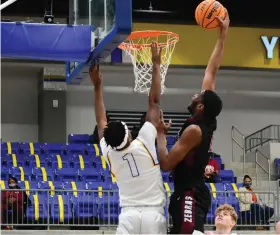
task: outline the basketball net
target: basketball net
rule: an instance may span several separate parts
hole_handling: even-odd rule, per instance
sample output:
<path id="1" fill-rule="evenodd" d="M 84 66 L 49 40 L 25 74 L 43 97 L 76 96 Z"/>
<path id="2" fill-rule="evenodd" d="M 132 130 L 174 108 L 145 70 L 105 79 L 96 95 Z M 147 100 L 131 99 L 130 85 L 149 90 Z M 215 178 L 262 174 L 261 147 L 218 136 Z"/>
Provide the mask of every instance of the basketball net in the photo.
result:
<path id="1" fill-rule="evenodd" d="M 162 31 L 138 31 L 133 33 L 118 47 L 126 52 L 126 54 L 130 56 L 134 69 L 135 82 L 134 91 L 141 93 L 148 93 L 151 87 L 153 67 L 151 49 L 151 45 L 152 41 L 158 42 L 158 47 L 162 48 L 161 59 L 160 71 L 161 77 L 161 93 L 164 93 L 165 89 L 165 79 L 167 72 L 169 66 L 171 61 L 171 56 L 174 50 L 175 46 L 179 39 L 178 35 L 174 33 Z"/>

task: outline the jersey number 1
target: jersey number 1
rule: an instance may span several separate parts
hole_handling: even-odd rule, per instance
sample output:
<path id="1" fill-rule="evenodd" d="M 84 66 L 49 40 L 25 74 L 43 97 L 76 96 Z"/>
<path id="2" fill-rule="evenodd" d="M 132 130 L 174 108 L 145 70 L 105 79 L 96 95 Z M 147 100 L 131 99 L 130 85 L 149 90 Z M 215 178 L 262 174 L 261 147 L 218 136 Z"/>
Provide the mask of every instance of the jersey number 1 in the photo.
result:
<path id="1" fill-rule="evenodd" d="M 139 172 L 137 167 L 136 162 L 132 154 L 130 153 L 126 154 L 121 158 L 126 161 L 127 161 L 128 164 L 131 172 L 132 177 L 137 177 L 139 176 Z"/>

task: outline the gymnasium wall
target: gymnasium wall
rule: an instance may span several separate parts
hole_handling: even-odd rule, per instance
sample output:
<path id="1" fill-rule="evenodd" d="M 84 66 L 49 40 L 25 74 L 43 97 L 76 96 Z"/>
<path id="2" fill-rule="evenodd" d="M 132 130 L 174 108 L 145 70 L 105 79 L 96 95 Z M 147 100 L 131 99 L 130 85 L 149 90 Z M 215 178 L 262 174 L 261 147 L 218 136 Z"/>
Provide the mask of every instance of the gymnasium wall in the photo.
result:
<path id="1" fill-rule="evenodd" d="M 1 71 L 1 137 L 3 141 L 38 141 L 38 102 L 37 98 L 38 94 L 38 87 L 37 83 L 39 75 L 39 69 L 31 69 L 27 67 L 21 67 L 9 65 L 4 65 L 2 62 Z"/>

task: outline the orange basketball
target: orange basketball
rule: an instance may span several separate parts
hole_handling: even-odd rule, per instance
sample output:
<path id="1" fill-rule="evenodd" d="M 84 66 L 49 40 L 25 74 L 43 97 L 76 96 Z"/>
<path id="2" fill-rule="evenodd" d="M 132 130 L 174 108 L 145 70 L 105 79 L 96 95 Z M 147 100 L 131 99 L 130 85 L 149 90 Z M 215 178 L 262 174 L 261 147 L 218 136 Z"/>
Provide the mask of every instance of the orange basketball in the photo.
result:
<path id="1" fill-rule="evenodd" d="M 220 2 L 213 0 L 205 0 L 198 5 L 195 12 L 195 18 L 197 23 L 201 26 L 206 29 L 214 29 L 218 27 L 219 27 L 219 22 L 214 18 L 217 16 L 219 16 L 223 18 L 224 20 L 226 11 L 222 4 Z"/>

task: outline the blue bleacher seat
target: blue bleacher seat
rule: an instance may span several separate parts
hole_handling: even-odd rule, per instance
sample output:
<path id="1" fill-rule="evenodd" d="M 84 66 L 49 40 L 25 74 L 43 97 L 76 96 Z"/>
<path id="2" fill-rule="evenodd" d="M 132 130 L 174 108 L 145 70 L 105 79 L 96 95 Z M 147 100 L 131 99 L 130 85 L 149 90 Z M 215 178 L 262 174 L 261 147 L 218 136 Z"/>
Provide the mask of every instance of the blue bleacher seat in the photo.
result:
<path id="1" fill-rule="evenodd" d="M 99 217 L 103 222 L 108 223 L 110 220 L 110 223 L 115 224 L 119 223 L 118 222 L 118 217 L 120 213 L 119 199 L 119 195 L 116 193 L 114 193 L 114 194 L 106 196 L 102 195 L 104 196 L 98 198 L 99 208 Z"/>
<path id="2" fill-rule="evenodd" d="M 72 181 L 70 182 L 65 182 L 64 185 L 65 190 L 73 190 L 71 191 L 66 191 L 65 193 L 69 195 L 73 195 L 73 196 L 77 197 L 83 194 L 85 194 L 85 191 L 79 191 L 82 190 L 86 190 L 86 186 L 85 182 L 78 182 Z"/>
<path id="3" fill-rule="evenodd" d="M 161 173 L 163 181 L 168 182 L 169 182 L 169 172 L 165 172 L 161 171 Z"/>
<path id="4" fill-rule="evenodd" d="M 275 158 L 274 162 L 276 166 L 277 165 L 280 165 L 280 158 Z"/>
<path id="5" fill-rule="evenodd" d="M 212 198 L 211 206 L 210 207 L 206 217 L 207 224 L 214 224 L 215 222 L 215 213 L 218 205 L 218 201 L 216 199 Z"/>
<path id="6" fill-rule="evenodd" d="M 66 168 L 70 168 L 70 160 L 68 156 L 66 155 L 61 156 L 60 154 L 52 154 L 48 156 L 48 164 L 47 164 L 49 168 L 57 169 Z"/>
<path id="7" fill-rule="evenodd" d="M 83 155 L 81 154 L 73 154 L 69 159 L 74 168 L 79 169 L 91 168 L 91 169 L 96 167 L 96 163 L 95 165 L 92 159 L 92 157 Z"/>
<path id="8" fill-rule="evenodd" d="M 42 147 L 44 152 L 46 152 L 50 154 L 57 154 L 64 155 L 65 153 L 66 147 L 65 149 L 65 144 L 51 143 L 44 143 Z"/>
<path id="9" fill-rule="evenodd" d="M 220 170 L 219 175 L 222 181 L 222 182 L 229 183 L 233 183 L 235 182 L 234 175 L 233 171 L 231 170 Z"/>
<path id="10" fill-rule="evenodd" d="M 73 200 L 74 206 L 74 216 L 79 219 L 85 219 L 93 217 L 97 217 L 98 207 L 97 199 L 95 195 L 93 194 L 81 194 L 83 195 L 79 195 L 79 197 L 75 197 Z"/>
<path id="11" fill-rule="evenodd" d="M 95 156 L 100 156 L 102 154 L 100 146 L 96 144 L 86 144 L 85 147 L 85 153 L 86 155 Z"/>
<path id="12" fill-rule="evenodd" d="M 206 185 L 208 188 L 211 194 L 212 198 L 216 199 L 221 198 L 222 198 L 226 197 L 226 193 L 224 184 L 222 183 L 206 183 Z"/>
<path id="13" fill-rule="evenodd" d="M 41 147 L 41 143 L 22 143 L 21 146 L 23 153 L 23 154 L 27 155 L 31 154 L 32 155 L 37 154 L 41 154 L 42 150 Z"/>
<path id="14" fill-rule="evenodd" d="M 68 142 L 71 143 L 75 143 L 88 144 L 90 139 L 90 135 L 86 134 L 69 134 L 68 137 Z"/>
<path id="15" fill-rule="evenodd" d="M 32 168 L 36 168 L 36 167 L 38 168 L 43 167 L 47 168 L 48 163 L 47 156 L 44 154 L 39 154 L 41 155 L 37 154 L 33 155 L 29 154 L 30 155 L 26 155 L 25 159 L 26 163 L 26 167 Z"/>
<path id="16" fill-rule="evenodd" d="M 70 144 L 67 144 L 65 145 L 66 151 L 68 154 L 84 154 L 85 150 L 85 145 L 83 144 L 79 144 L 74 143 Z"/>
<path id="17" fill-rule="evenodd" d="M 11 167 L 13 168 L 9 168 L 8 171 L 9 175 L 14 177 L 19 181 L 23 181 L 27 180 L 30 181 L 31 179 L 31 173 L 30 169 L 22 167 Z"/>
<path id="18" fill-rule="evenodd" d="M 50 205 L 50 223 L 66 223 L 73 218 L 72 209 L 73 208 L 71 198 L 69 195 L 55 195 L 55 196 L 51 198 Z"/>
<path id="19" fill-rule="evenodd" d="M 78 172 L 79 177 L 81 181 L 87 182 L 91 182 L 95 181 L 98 182 L 103 181 L 103 178 L 101 174 L 100 173 L 100 172 L 92 170 L 87 169 L 81 170 L 83 169 L 79 169 Z"/>
<path id="20" fill-rule="evenodd" d="M 53 176 L 53 171 L 54 170 L 43 167 L 39 167 L 41 168 L 33 168 L 32 171 L 32 180 L 40 182 L 38 181 L 53 181 L 54 175 Z"/>
<path id="21" fill-rule="evenodd" d="M 6 166 L 8 168 L 14 167 L 25 166 L 25 160 L 23 155 L 19 154 L 6 154 L 2 156 L 3 164 L 3 166 Z"/>
<path id="22" fill-rule="evenodd" d="M 8 168 L 4 167 L 1 166 L 1 180 L 5 181 L 5 183 L 8 179 L 9 175 Z"/>
<path id="23" fill-rule="evenodd" d="M 19 154 L 21 151 L 20 144 L 15 142 L 2 142 L 1 145 L 1 152 L 2 156 L 4 154 L 13 154 L 11 153 Z"/>
<path id="24" fill-rule="evenodd" d="M 40 195 L 32 194 L 34 195 L 30 195 L 29 197 L 31 201 L 31 205 L 27 208 L 27 214 L 26 212 L 27 218 L 27 219 L 29 222 L 30 223 L 37 223 L 41 221 L 46 221 L 48 216 L 48 210 L 47 197 L 44 195 Z M 36 213 L 37 212 L 39 213 Z"/>
<path id="25" fill-rule="evenodd" d="M 166 136 L 167 145 L 173 146 L 175 144 L 176 140 L 176 136 Z"/>
<path id="26" fill-rule="evenodd" d="M 26 191 L 27 196 L 34 195 L 32 194 L 37 194 L 38 190 L 37 191 L 38 187 L 38 182 L 28 181 L 18 181 L 18 185 L 21 189 L 25 189 Z"/>
<path id="27" fill-rule="evenodd" d="M 78 173 L 76 169 L 70 168 L 67 168 L 63 169 L 57 169 L 54 171 L 55 177 L 54 176 L 54 181 L 78 181 Z"/>
<path id="28" fill-rule="evenodd" d="M 46 195 L 46 192 L 50 191 L 50 196 L 54 196 L 56 194 L 63 194 L 63 190 L 65 189 L 64 184 L 63 182 L 59 181 L 41 181 L 39 182 L 38 183 L 38 188 L 41 190 L 47 190 L 45 191 L 39 191 L 39 194 L 42 194 Z"/>

